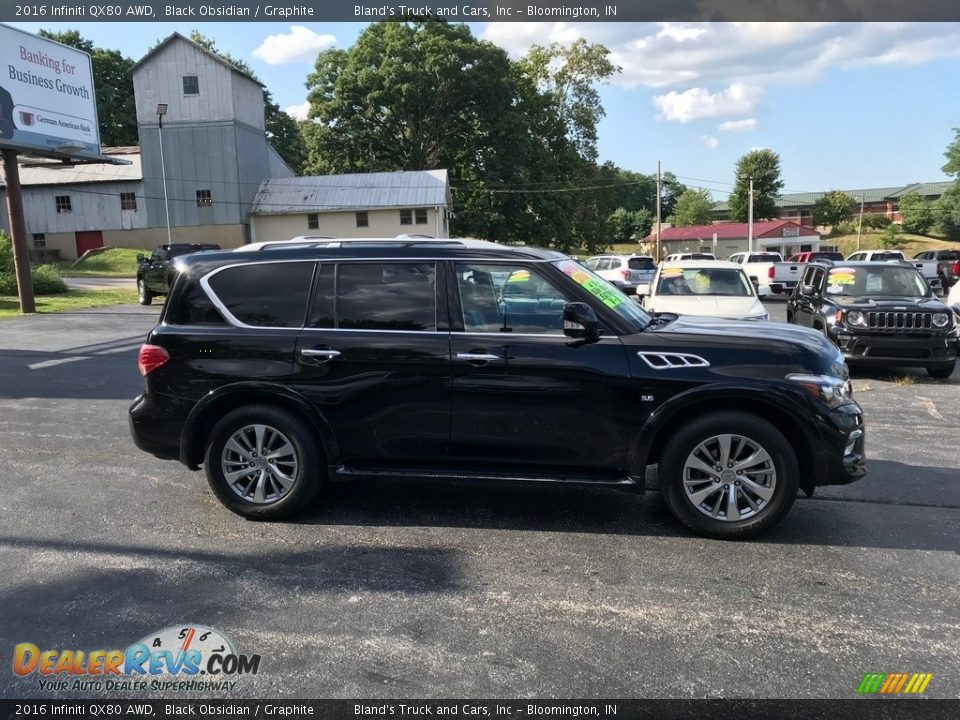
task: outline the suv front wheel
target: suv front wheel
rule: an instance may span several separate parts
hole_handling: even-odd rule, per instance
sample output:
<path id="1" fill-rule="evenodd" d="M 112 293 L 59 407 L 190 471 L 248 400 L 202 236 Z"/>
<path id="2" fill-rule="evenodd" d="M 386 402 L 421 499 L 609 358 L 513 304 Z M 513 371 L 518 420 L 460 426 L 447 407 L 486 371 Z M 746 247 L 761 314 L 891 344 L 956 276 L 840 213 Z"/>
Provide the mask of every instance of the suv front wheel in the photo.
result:
<path id="1" fill-rule="evenodd" d="M 217 424 L 209 436 L 204 462 L 207 479 L 213 492 L 228 509 L 250 519 L 274 520 L 288 517 L 302 510 L 320 490 L 323 466 L 315 431 L 297 416 L 281 408 L 268 405 L 250 405 L 228 412 Z"/>
<path id="2" fill-rule="evenodd" d="M 664 448 L 660 465 L 661 486 L 668 506 L 678 519 L 698 534 L 721 539 L 738 539 L 752 536 L 775 524 L 788 512 L 797 495 L 799 471 L 795 452 L 782 433 L 761 418 L 747 413 L 723 412 L 693 422 L 675 434 Z"/>

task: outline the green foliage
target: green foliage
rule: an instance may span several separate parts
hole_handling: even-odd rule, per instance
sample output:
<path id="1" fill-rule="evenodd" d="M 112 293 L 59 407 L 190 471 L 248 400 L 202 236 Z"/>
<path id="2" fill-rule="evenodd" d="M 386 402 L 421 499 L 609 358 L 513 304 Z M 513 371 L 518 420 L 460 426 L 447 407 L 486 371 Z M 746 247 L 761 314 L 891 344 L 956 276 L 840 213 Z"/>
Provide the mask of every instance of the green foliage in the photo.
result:
<path id="1" fill-rule="evenodd" d="M 853 234 L 857 233 L 858 229 L 857 222 L 852 220 L 845 220 L 834 224 L 831 228 L 830 236 Z"/>
<path id="2" fill-rule="evenodd" d="M 297 175 L 302 173 L 307 157 L 307 148 L 301 128 L 297 121 L 283 110 L 274 102 L 270 91 L 264 88 L 264 117 L 267 140 Z M 214 40 L 195 30 L 190 32 L 190 39 L 204 49 L 217 55 L 241 71 L 259 82 L 259 79 L 252 69 L 244 60 L 235 58 L 228 53 L 217 49 Z"/>
<path id="3" fill-rule="evenodd" d="M 905 231 L 921 234 L 925 234 L 933 227 L 936 222 L 935 208 L 932 203 L 925 201 L 916 191 L 911 191 L 900 198 L 899 209 L 902 220 L 902 226 Z"/>
<path id="4" fill-rule="evenodd" d="M 653 223 L 653 217 L 648 210 L 641 210 L 631 211 L 619 206 L 607 219 L 608 235 L 610 244 L 620 244 L 636 242 L 649 234 Z"/>
<path id="5" fill-rule="evenodd" d="M 689 226 L 709 224 L 712 219 L 713 200 L 708 189 L 687 189 L 676 201 L 672 213 L 667 220 L 675 226 Z"/>
<path id="6" fill-rule="evenodd" d="M 954 128 L 955 137 L 948 147 L 944 154 L 948 161 L 942 167 L 942 171 L 959 179 L 960 181 L 960 128 Z"/>
<path id="7" fill-rule="evenodd" d="M 934 211 L 938 230 L 950 240 L 960 240 L 960 181 L 946 191 L 935 205 Z"/>
<path id="8" fill-rule="evenodd" d="M 857 207 L 857 202 L 854 198 L 843 192 L 834 190 L 826 193 L 814 203 L 813 212 L 814 225 L 828 225 L 832 226 L 847 220 L 854 212 Z"/>
<path id="9" fill-rule="evenodd" d="M 775 200 L 784 186 L 781 176 L 780 159 L 778 154 L 769 149 L 756 149 L 744 154 L 737 162 L 735 172 L 735 186 L 729 198 L 730 217 L 735 222 L 747 222 L 749 212 L 749 178 L 753 177 L 754 187 L 754 220 L 773 219 L 778 215 Z"/>
<path id="10" fill-rule="evenodd" d="M 60 31 L 56 32 L 40 29 L 39 36 L 88 52 L 91 56 L 101 142 L 102 146 L 132 146 L 139 144 L 132 74 L 133 60 L 125 57 L 118 51 L 95 47 L 93 42 L 83 37 L 75 30 Z"/>
<path id="11" fill-rule="evenodd" d="M 0 230 L 0 295 L 17 295 L 17 284 L 11 238 L 4 232 Z M 62 280 L 59 270 L 53 265 L 41 265 L 32 268 L 34 295 L 46 295 L 67 292 L 68 288 Z"/>
<path id="12" fill-rule="evenodd" d="M 885 249 L 895 248 L 899 242 L 899 233 L 898 226 L 892 223 L 879 235 L 878 242 L 880 248 Z"/>
<path id="13" fill-rule="evenodd" d="M 884 229 L 889 226 L 892 222 L 888 216 L 882 213 L 868 213 L 863 215 L 863 229 Z"/>

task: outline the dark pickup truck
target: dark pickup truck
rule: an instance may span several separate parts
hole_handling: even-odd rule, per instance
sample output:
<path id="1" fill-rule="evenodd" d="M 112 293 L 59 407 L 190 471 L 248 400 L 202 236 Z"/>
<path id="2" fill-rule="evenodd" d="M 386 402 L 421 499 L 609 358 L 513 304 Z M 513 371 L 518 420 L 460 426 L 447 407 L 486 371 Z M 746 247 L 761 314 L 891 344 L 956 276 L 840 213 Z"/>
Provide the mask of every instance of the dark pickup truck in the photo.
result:
<path id="1" fill-rule="evenodd" d="M 200 244 L 180 243 L 157 246 L 149 257 L 138 254 L 137 280 L 138 300 L 141 305 L 151 305 L 154 296 L 168 294 L 175 272 L 172 261 L 177 257 L 201 251 L 220 250 L 219 244 Z"/>

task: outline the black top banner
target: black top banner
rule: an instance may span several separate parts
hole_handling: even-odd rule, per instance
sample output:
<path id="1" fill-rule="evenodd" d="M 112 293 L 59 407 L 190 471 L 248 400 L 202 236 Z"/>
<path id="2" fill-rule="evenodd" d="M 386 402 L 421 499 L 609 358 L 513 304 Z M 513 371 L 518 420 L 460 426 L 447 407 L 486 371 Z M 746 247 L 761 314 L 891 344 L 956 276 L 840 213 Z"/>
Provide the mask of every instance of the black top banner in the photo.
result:
<path id="1" fill-rule="evenodd" d="M 445 717 L 461 720 L 542 720 L 596 718 L 607 720 L 825 720 L 955 720 L 960 703 L 954 700 L 622 700 L 392 700 L 375 699 L 355 700 L 135 700 L 38 700 L 0 701 L 0 720 L 11 718 L 101 718 L 105 720 L 144 718 L 151 720 L 166 720 L 170 718 L 205 717 L 227 720 L 246 718 L 265 720 L 293 719 L 414 720 Z"/>
<path id="2" fill-rule="evenodd" d="M 522 22 L 738 21 L 960 21 L 960 3 L 955 0 L 701 0 L 616 0 L 568 2 L 517 0 L 449 0 L 445 2 L 410 0 L 400 3 L 383 0 L 276 0 L 260 3 L 255 0 L 212 1 L 182 0 L 102 3 L 85 0 L 1 0 L 0 5 L 0 22 L 30 21 L 51 22 L 143 22 L 187 20 L 194 22 L 289 22 L 374 21 L 415 17 L 460 22 Z"/>

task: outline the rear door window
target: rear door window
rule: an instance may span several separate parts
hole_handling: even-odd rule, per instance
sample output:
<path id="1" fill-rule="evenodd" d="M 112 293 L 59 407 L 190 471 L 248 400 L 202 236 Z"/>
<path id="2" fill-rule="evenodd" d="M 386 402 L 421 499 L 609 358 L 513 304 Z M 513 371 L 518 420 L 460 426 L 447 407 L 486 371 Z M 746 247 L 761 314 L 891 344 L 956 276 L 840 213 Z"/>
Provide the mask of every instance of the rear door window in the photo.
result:
<path id="1" fill-rule="evenodd" d="M 345 329 L 411 331 L 437 331 L 436 264 L 431 263 L 343 263 L 338 266 L 336 304 L 337 328 Z"/>
<path id="2" fill-rule="evenodd" d="M 226 268 L 208 277 L 207 282 L 209 288 L 233 319 L 242 324 L 259 327 L 299 328 L 303 326 L 310 286 L 315 264 L 311 262 L 257 263 Z"/>

